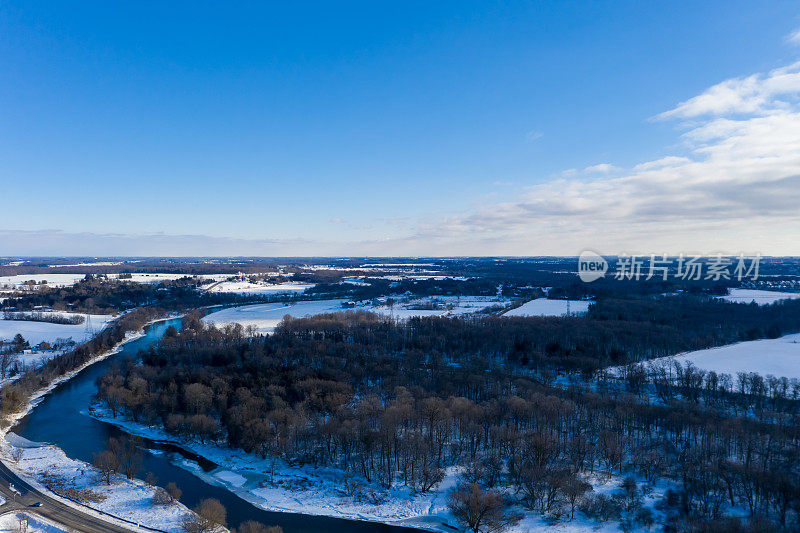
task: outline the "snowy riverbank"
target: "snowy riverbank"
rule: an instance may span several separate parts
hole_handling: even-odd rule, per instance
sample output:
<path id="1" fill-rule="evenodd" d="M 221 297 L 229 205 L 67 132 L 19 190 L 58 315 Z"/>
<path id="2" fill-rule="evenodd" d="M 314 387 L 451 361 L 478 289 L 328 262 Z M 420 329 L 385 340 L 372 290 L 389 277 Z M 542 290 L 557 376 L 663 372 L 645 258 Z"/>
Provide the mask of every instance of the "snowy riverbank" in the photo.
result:
<path id="1" fill-rule="evenodd" d="M 7 424 L 0 431 L 0 459 L 11 470 L 41 491 L 56 499 L 81 511 L 135 530 L 135 526 L 112 518 L 92 509 L 150 527 L 172 532 L 182 531 L 181 524 L 183 517 L 192 513 L 186 507 L 177 502 L 167 506 L 152 507 L 152 497 L 156 489 L 138 480 L 129 480 L 116 476 L 110 485 L 101 484 L 99 472 L 87 463 L 71 459 L 58 447 L 44 444 L 32 443 L 10 432 L 10 428 L 23 418 L 60 384 L 72 378 L 86 368 L 119 352 L 124 344 L 143 337 L 147 326 L 171 318 L 157 319 L 149 322 L 136 332 L 130 332 L 111 349 L 99 354 L 80 367 L 60 377 L 33 395 L 25 407 L 7 419 Z M 80 490 L 90 490 L 101 495 L 101 501 L 91 503 L 91 508 L 57 495 L 43 484 L 43 475 L 53 476 L 57 479 L 68 480 L 70 487 Z"/>
<path id="2" fill-rule="evenodd" d="M 118 475 L 114 476 L 110 484 L 106 485 L 100 480 L 100 472 L 86 463 L 71 459 L 57 446 L 29 442 L 13 434 L 7 434 L 7 445 L 17 450 L 19 461 L 3 461 L 21 477 L 44 493 L 53 494 L 49 487 L 55 484 L 62 484 L 77 493 L 91 494 L 91 498 L 102 501 L 88 501 L 87 505 L 80 505 L 63 497 L 55 496 L 59 500 L 89 514 L 93 514 L 107 521 L 111 521 L 108 516 L 97 513 L 93 509 L 148 527 L 176 533 L 183 531 L 181 525 L 185 517 L 193 515 L 191 511 L 178 502 L 154 506 L 151 501 L 157 489 L 137 479 L 130 480 Z M 124 524 L 128 527 L 135 528 L 134 524 Z"/>
<path id="3" fill-rule="evenodd" d="M 282 461 L 275 462 L 241 451 L 210 444 L 178 440 L 159 427 L 151 427 L 118 417 L 112 417 L 108 410 L 94 406 L 88 413 L 96 419 L 110 423 L 131 434 L 157 441 L 172 444 L 211 461 L 220 466 L 209 472 L 204 472 L 197 463 L 184 458 L 180 465 L 208 483 L 223 487 L 263 510 L 327 516 L 407 526 L 440 532 L 450 532 L 461 529 L 447 507 L 448 493 L 458 484 L 459 470 L 451 468 L 447 470 L 445 477 L 435 490 L 424 494 L 416 493 L 405 487 L 396 487 L 386 490 L 374 485 L 363 484 L 356 497 L 344 491 L 345 475 L 341 470 L 308 466 L 291 466 Z M 528 513 L 517 525 L 509 529 L 508 533 L 529 533 L 538 531 L 579 533 L 619 531 L 618 523 L 599 524 L 577 513 L 574 520 L 554 524 L 546 521 L 537 513 Z M 609 494 L 620 489 L 621 479 L 615 477 L 608 481 L 594 476 L 586 479 L 591 483 L 596 494 Z M 665 488 L 660 486 L 644 499 L 650 507 L 663 495 Z"/>

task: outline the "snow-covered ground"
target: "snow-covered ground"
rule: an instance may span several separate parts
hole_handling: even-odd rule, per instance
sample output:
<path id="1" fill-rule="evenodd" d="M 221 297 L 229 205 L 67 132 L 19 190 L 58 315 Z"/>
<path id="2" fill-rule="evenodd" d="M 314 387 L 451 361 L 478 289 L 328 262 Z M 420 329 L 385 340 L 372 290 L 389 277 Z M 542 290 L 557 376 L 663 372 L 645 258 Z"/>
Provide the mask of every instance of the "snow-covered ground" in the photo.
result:
<path id="1" fill-rule="evenodd" d="M 130 278 L 122 278 L 122 281 L 129 281 L 139 283 L 157 283 L 163 281 L 175 280 L 187 277 L 192 277 L 191 275 L 185 274 L 163 273 L 133 273 Z M 119 278 L 120 274 L 108 274 L 108 278 Z"/>
<path id="2" fill-rule="evenodd" d="M 405 275 L 391 276 L 379 276 L 380 278 L 393 281 L 414 280 L 424 281 L 427 280 L 440 281 L 444 280 L 465 281 L 471 279 L 470 277 L 441 275 L 431 274 L 403 274 Z"/>
<path id="3" fill-rule="evenodd" d="M 43 281 L 47 281 L 46 285 L 50 287 L 59 287 L 72 286 L 78 281 L 84 279 L 86 275 L 82 273 L 74 274 L 46 273 L 48 274 L 24 274 L 8 276 L 0 276 L 0 289 L 6 288 L 7 289 L 18 288 L 22 286 L 27 282 L 32 280 L 39 284 Z M 123 278 L 123 281 L 130 281 L 140 283 L 156 283 L 167 280 L 174 280 L 186 277 L 193 277 L 188 274 L 164 273 L 133 273 L 130 278 Z M 220 281 L 228 278 L 232 274 L 212 274 L 204 275 L 202 274 L 197 276 Z M 106 274 L 107 277 L 112 279 L 119 278 L 120 274 L 116 273 Z"/>
<path id="4" fill-rule="evenodd" d="M 250 294 L 265 294 L 298 293 L 310 288 L 314 287 L 314 284 L 289 282 L 285 283 L 275 284 L 265 282 L 253 283 L 246 281 L 222 281 L 207 288 L 208 292 Z"/>
<path id="5" fill-rule="evenodd" d="M 449 468 L 442 482 L 431 492 L 424 494 L 416 493 L 401 485 L 387 490 L 375 485 L 363 483 L 359 499 L 344 493 L 343 488 L 345 476 L 341 470 L 307 466 L 293 467 L 280 460 L 271 466 L 270 460 L 236 450 L 195 442 L 180 442 L 160 428 L 147 426 L 119 418 L 113 418 L 106 409 L 93 409 L 92 416 L 116 425 L 127 432 L 154 440 L 171 442 L 222 466 L 210 472 L 204 472 L 195 462 L 185 459 L 179 465 L 209 483 L 223 487 L 264 510 L 299 513 L 398 524 L 438 531 L 452 531 L 456 521 L 447 508 L 448 493 L 458 484 L 459 472 L 456 468 Z M 610 532 L 619 530 L 617 523 L 597 524 L 576 512 L 575 520 L 555 525 L 549 524 L 537 513 L 528 513 L 518 525 L 510 529 L 508 533 L 528 533 L 548 530 L 569 533 Z M 610 493 L 619 489 L 621 480 L 615 477 L 608 481 L 595 477 L 588 477 L 596 493 Z M 644 500 L 649 507 L 666 490 L 662 485 Z"/>
<path id="6" fill-rule="evenodd" d="M 82 342 L 86 336 L 86 323 L 73 325 L 67 324 L 57 324 L 45 322 L 12 320 L 4 320 L 0 315 L 0 339 L 11 340 L 18 332 L 32 345 L 38 344 L 43 341 L 52 343 L 59 339 L 71 338 L 77 342 Z M 112 315 L 90 315 L 91 327 L 94 333 L 104 328 L 106 324 L 114 318 Z M 46 312 L 46 314 L 58 314 L 67 315 L 71 313 L 59 312 Z"/>
<path id="7" fill-rule="evenodd" d="M 152 506 L 152 497 L 156 489 L 138 480 L 129 480 L 121 476 L 115 476 L 109 486 L 99 481 L 99 472 L 88 464 L 68 458 L 60 448 L 46 444 L 36 445 L 17 436 L 9 435 L 9 440 L 21 445 L 17 448 L 23 453 L 20 462 L 11 464 L 17 472 L 40 487 L 44 486 L 42 479 L 42 473 L 65 480 L 70 487 L 81 490 L 88 489 L 104 497 L 103 501 L 89 503 L 90 506 L 115 516 L 151 527 L 173 532 L 183 531 L 180 525 L 183 517 L 190 512 L 180 502 L 169 505 Z M 86 511 L 84 507 L 78 506 L 81 510 Z"/>
<path id="8" fill-rule="evenodd" d="M 181 524 L 183 516 L 191 512 L 179 502 L 169 506 L 151 507 L 154 488 L 140 481 L 117 477 L 109 487 L 98 483 L 97 471 L 88 464 L 68 458 L 61 449 L 54 446 L 31 442 L 7 431 L 16 421 L 22 418 L 41 401 L 50 391 L 88 366 L 118 351 L 122 344 L 144 336 L 143 330 L 126 334 L 126 338 L 110 350 L 54 381 L 33 395 L 24 409 L 9 416 L 8 424 L 0 430 L 0 454 L 4 463 L 41 490 L 48 491 L 38 480 L 42 473 L 55 474 L 73 481 L 77 487 L 88 488 L 107 496 L 102 503 L 92 503 L 93 507 L 113 515 L 171 532 L 183 531 Z M 65 503 L 108 520 L 109 518 L 63 498 L 52 495 Z M 13 448 L 21 448 L 23 456 L 19 463 L 12 459 Z M 59 529 L 43 529 L 47 533 L 55 533 Z"/>
<path id="9" fill-rule="evenodd" d="M 0 532 L 5 533 L 17 533 L 21 532 L 30 533 L 67 533 L 67 529 L 52 522 L 38 515 L 25 512 L 10 512 L 0 516 Z"/>
<path id="10" fill-rule="evenodd" d="M 569 315 L 579 315 L 584 314 L 588 311 L 589 305 L 594 302 L 582 300 L 552 300 L 544 298 L 538 298 L 525 303 L 519 307 L 508 311 L 502 315 L 507 317 L 562 316 L 566 316 L 568 311 L 567 305 L 569 302 Z"/>
<path id="11" fill-rule="evenodd" d="M 46 274 L 26 274 L 6 276 L 0 276 L 0 289 L 6 286 L 11 287 L 18 287 L 31 280 L 35 281 L 37 284 L 46 281 L 48 286 L 57 287 L 71 286 L 77 281 L 84 278 L 86 274 L 58 274 L 48 273 Z"/>
<path id="12" fill-rule="evenodd" d="M 440 316 L 455 316 L 476 313 L 492 307 L 498 307 L 502 308 L 508 306 L 511 301 L 507 298 L 492 296 L 433 296 L 427 297 L 398 300 L 393 306 L 381 305 L 377 306 L 357 307 L 357 309 L 367 310 L 396 318 L 405 319 L 413 317 Z"/>
<path id="13" fill-rule="evenodd" d="M 230 323 L 239 323 L 246 327 L 251 325 L 256 327 L 258 333 L 265 334 L 271 334 L 286 314 L 296 318 L 316 315 L 318 314 L 344 311 L 342 304 L 345 300 L 331 300 L 308 301 L 293 303 L 288 305 L 280 303 L 253 305 L 229 308 L 209 314 L 202 319 L 205 323 L 213 323 L 220 326 Z"/>
<path id="14" fill-rule="evenodd" d="M 800 298 L 800 293 L 770 291 L 751 289 L 741 289 L 735 288 L 729 290 L 729 295 L 719 297 L 730 302 L 741 303 L 749 303 L 754 302 L 760 305 L 765 305 L 774 303 L 783 300 Z"/>
<path id="15" fill-rule="evenodd" d="M 451 316 L 478 312 L 490 307 L 508 305 L 508 300 L 496 297 L 472 296 L 461 297 L 447 296 L 409 299 L 398 302 L 391 306 L 366 303 L 347 308 L 342 306 L 347 300 L 339 299 L 294 302 L 286 304 L 280 303 L 251 305 L 228 308 L 210 314 L 203 318 L 204 322 L 220 326 L 231 323 L 239 323 L 245 326 L 255 326 L 258 333 L 267 334 L 272 332 L 286 315 L 296 318 L 312 316 L 320 314 L 349 311 L 368 311 L 400 319 L 423 316 Z M 415 309 L 415 307 L 435 307 L 432 309 Z"/>
<path id="16" fill-rule="evenodd" d="M 14 381 L 20 377 L 22 373 L 28 370 L 38 368 L 48 361 L 57 357 L 63 354 L 65 350 L 43 351 L 26 350 L 24 353 L 14 355 L 15 360 L 19 373 L 12 376 L 8 371 L 5 377 L 0 376 L 0 387 L 7 383 Z M 13 362 L 9 367 L 9 371 L 15 367 Z"/>
<path id="17" fill-rule="evenodd" d="M 654 361 L 666 361 L 673 360 L 683 363 L 690 362 L 699 369 L 729 374 L 734 377 L 740 372 L 748 373 L 754 372 L 763 376 L 772 375 L 779 377 L 795 378 L 800 379 L 800 334 L 792 334 L 775 339 L 766 339 L 744 342 L 680 354 L 669 358 L 662 358 Z"/>

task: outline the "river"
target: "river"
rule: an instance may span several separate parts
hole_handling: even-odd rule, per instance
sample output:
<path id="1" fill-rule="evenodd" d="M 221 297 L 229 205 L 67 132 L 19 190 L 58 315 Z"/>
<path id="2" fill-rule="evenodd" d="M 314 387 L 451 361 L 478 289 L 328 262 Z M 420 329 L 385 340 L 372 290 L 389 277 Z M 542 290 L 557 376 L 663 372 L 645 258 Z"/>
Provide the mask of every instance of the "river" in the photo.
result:
<path id="1" fill-rule="evenodd" d="M 96 380 L 118 361 L 135 355 L 141 350 L 158 341 L 169 326 L 181 327 L 180 318 L 153 324 L 147 328 L 145 336 L 125 343 L 119 352 L 85 369 L 71 379 L 59 385 L 37 406 L 11 430 L 30 441 L 49 443 L 60 447 L 68 457 L 90 463 L 94 454 L 107 448 L 108 438 L 122 435 L 123 431 L 111 424 L 94 419 L 86 414 L 89 405 L 97 391 Z M 209 472 L 217 467 L 213 463 L 174 446 L 143 439 L 143 466 L 139 476 L 143 480 L 147 472 L 151 472 L 157 477 L 159 486 L 174 481 L 182 490 L 181 502 L 192 509 L 204 498 L 216 498 L 227 508 L 229 527 L 235 527 L 248 520 L 255 520 L 266 525 L 280 525 L 286 533 L 320 533 L 334 531 L 338 533 L 408 533 L 422 531 L 417 529 L 369 522 L 310 515 L 264 511 L 225 488 L 210 484 L 178 464 L 198 465 L 198 470 Z"/>

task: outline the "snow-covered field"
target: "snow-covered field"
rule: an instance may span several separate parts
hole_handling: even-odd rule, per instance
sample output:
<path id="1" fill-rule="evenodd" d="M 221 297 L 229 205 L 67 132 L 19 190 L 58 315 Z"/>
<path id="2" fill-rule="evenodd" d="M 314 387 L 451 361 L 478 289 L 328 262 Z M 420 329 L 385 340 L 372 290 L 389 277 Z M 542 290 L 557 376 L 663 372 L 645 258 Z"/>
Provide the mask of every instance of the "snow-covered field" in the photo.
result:
<path id="1" fill-rule="evenodd" d="M 690 362 L 699 369 L 729 374 L 734 377 L 739 372 L 749 373 L 754 372 L 763 376 L 772 375 L 779 377 L 795 378 L 800 379 L 800 334 L 793 334 L 774 339 L 765 339 L 740 343 L 685 353 L 669 358 L 663 358 L 655 361 L 673 360 L 683 363 Z"/>
<path id="2" fill-rule="evenodd" d="M 479 312 L 491 307 L 505 307 L 510 304 L 510 299 L 494 296 L 437 296 L 431 297 L 416 298 L 398 301 L 392 306 L 383 305 L 375 306 L 358 307 L 357 309 L 367 310 L 396 318 L 405 319 L 413 317 L 440 316 L 455 316 Z M 433 309 L 426 309 L 426 307 L 433 307 Z"/>
<path id="3" fill-rule="evenodd" d="M 45 341 L 51 343 L 59 339 L 71 338 L 77 342 L 82 342 L 86 336 L 86 323 L 74 325 L 32 321 L 5 320 L 0 317 L 0 339 L 11 340 L 18 332 L 32 345 Z M 94 333 L 104 328 L 106 324 L 114 318 L 112 315 L 90 315 L 91 327 Z M 70 313 L 52 312 L 52 314 L 68 315 Z"/>
<path id="4" fill-rule="evenodd" d="M 0 289 L 6 288 L 8 289 L 21 287 L 27 282 L 33 280 L 38 284 L 46 280 L 48 287 L 62 287 L 74 285 L 76 282 L 85 278 L 86 274 L 81 273 L 77 274 L 70 274 L 48 273 L 46 274 L 26 274 L 7 276 L 0 276 Z M 169 273 L 133 273 L 130 278 L 123 278 L 124 281 L 130 281 L 140 283 L 156 283 L 167 280 L 174 280 L 186 277 L 192 275 Z M 203 277 L 219 281 L 223 280 L 231 276 L 231 274 L 216 274 L 202 275 L 202 274 L 197 277 Z M 110 279 L 119 278 L 120 274 L 114 273 L 106 275 Z"/>
<path id="5" fill-rule="evenodd" d="M 139 480 L 129 480 L 117 475 L 108 486 L 97 480 L 99 472 L 88 464 L 68 458 L 61 449 L 50 445 L 36 445 L 17 436 L 9 434 L 8 440 L 20 445 L 18 449 L 22 450 L 22 459 L 16 464 L 11 465 L 18 472 L 41 487 L 41 476 L 43 472 L 68 481 L 71 487 L 78 489 L 89 489 L 105 497 L 102 502 L 93 502 L 88 505 L 115 516 L 151 527 L 173 532 L 181 531 L 181 519 L 190 512 L 180 503 L 161 506 L 152 506 L 151 502 L 155 489 Z"/>
<path id="6" fill-rule="evenodd" d="M 129 281 L 139 283 L 156 283 L 164 281 L 180 279 L 186 277 L 191 277 L 191 275 L 184 274 L 164 273 L 133 273 L 130 278 L 123 278 L 122 281 Z M 119 278 L 120 274 L 108 274 L 108 278 Z"/>
<path id="7" fill-rule="evenodd" d="M 288 305 L 280 303 L 251 305 L 224 309 L 205 316 L 202 320 L 207 323 L 213 323 L 220 326 L 230 323 L 239 323 L 246 327 L 251 325 L 256 327 L 258 333 L 265 334 L 271 334 L 286 314 L 296 318 L 311 316 L 319 314 L 344 311 L 341 304 L 346 300 L 321 300 L 292 303 Z"/>
<path id="8" fill-rule="evenodd" d="M 30 533 L 67 533 L 67 529 L 52 522 L 38 515 L 24 512 L 10 512 L 0 516 L 0 532 L 5 533 L 17 533 L 21 532 Z"/>
<path id="9" fill-rule="evenodd" d="M 228 293 L 251 294 L 265 294 L 298 293 L 315 286 L 315 284 L 288 282 L 287 283 L 273 284 L 265 282 L 256 283 L 252 283 L 248 281 L 223 281 L 208 287 L 208 292 Z"/>
<path id="10" fill-rule="evenodd" d="M 86 274 L 57 274 L 49 273 L 47 274 L 26 274 L 6 276 L 0 276 L 0 288 L 5 286 L 14 287 L 18 287 L 28 281 L 33 280 L 37 283 L 41 283 L 42 281 L 46 281 L 48 286 L 56 287 L 71 286 L 77 281 L 84 278 Z"/>
<path id="11" fill-rule="evenodd" d="M 418 298 L 398 302 L 391 306 L 385 305 L 360 304 L 346 309 L 343 304 L 347 300 L 339 299 L 295 302 L 286 304 L 282 303 L 250 305 L 230 308 L 212 313 L 203 318 L 204 322 L 220 326 L 231 323 L 239 323 L 246 327 L 251 325 L 256 327 L 258 333 L 265 334 L 271 333 L 286 315 L 296 318 L 312 316 L 325 313 L 352 311 L 368 311 L 400 319 L 423 316 L 451 316 L 477 312 L 492 306 L 506 306 L 509 300 L 496 297 L 470 296 L 464 297 L 448 296 L 446 297 Z M 432 309 L 415 309 L 415 307 L 436 307 Z"/>
<path id="12" fill-rule="evenodd" d="M 589 305 L 593 302 L 582 300 L 553 300 L 542 298 L 538 298 L 525 303 L 519 307 L 508 311 L 502 316 L 511 317 L 519 317 L 566 316 L 568 311 L 567 305 L 569 302 L 569 315 L 581 315 L 588 311 Z"/>
<path id="13" fill-rule="evenodd" d="M 751 289 L 739 289 L 735 288 L 729 290 L 729 295 L 719 297 L 730 302 L 741 303 L 749 303 L 754 302 L 760 305 L 765 305 L 774 303 L 783 300 L 800 298 L 800 293 L 770 291 Z"/>

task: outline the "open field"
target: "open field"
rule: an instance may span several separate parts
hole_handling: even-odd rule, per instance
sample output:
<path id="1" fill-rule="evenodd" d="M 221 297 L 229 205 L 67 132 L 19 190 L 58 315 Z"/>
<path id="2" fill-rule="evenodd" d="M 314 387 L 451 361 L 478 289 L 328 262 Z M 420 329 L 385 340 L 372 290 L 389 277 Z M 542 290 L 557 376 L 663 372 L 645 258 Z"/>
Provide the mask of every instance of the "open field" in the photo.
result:
<path id="1" fill-rule="evenodd" d="M 0 339 L 10 340 L 19 332 L 32 346 L 43 341 L 51 343 L 59 339 L 71 338 L 77 342 L 83 341 L 86 335 L 86 323 L 73 325 L 21 320 L 5 320 L 0 317 Z M 109 321 L 113 320 L 113 315 L 90 315 L 92 331 L 100 331 Z"/>
<path id="2" fill-rule="evenodd" d="M 774 376 L 800 379 L 800 334 L 792 334 L 775 339 L 765 339 L 750 341 L 686 353 L 669 359 L 683 363 L 690 362 L 698 368 L 719 373 L 725 373 L 735 376 L 740 372 L 748 373 L 755 372 L 763 376 L 770 375 Z"/>
<path id="3" fill-rule="evenodd" d="M 286 315 L 296 318 L 313 316 L 318 314 L 351 311 L 367 311 L 399 319 L 429 316 L 453 316 L 479 312 L 490 307 L 507 305 L 509 300 L 495 297 L 472 296 L 462 297 L 447 296 L 441 297 L 414 298 L 388 305 L 360 304 L 346 309 L 343 305 L 347 300 L 337 299 L 299 302 L 286 304 L 282 303 L 250 305 L 230 308 L 212 313 L 203 318 L 204 322 L 217 324 L 219 326 L 230 323 L 239 323 L 246 327 L 255 326 L 258 333 L 266 334 L 272 332 Z"/>
<path id="4" fill-rule="evenodd" d="M 800 293 L 786 292 L 770 291 L 751 289 L 743 289 L 735 288 L 730 290 L 728 295 L 719 297 L 725 300 L 737 303 L 749 303 L 754 302 L 759 305 L 765 305 L 774 303 L 782 300 L 800 298 Z"/>
<path id="5" fill-rule="evenodd" d="M 566 316 L 568 311 L 567 306 L 568 300 L 553 300 L 542 298 L 529 301 L 517 308 L 508 311 L 502 316 L 511 317 L 557 316 Z M 569 315 L 579 315 L 584 314 L 588 311 L 589 305 L 593 302 L 581 300 L 569 300 Z"/>

